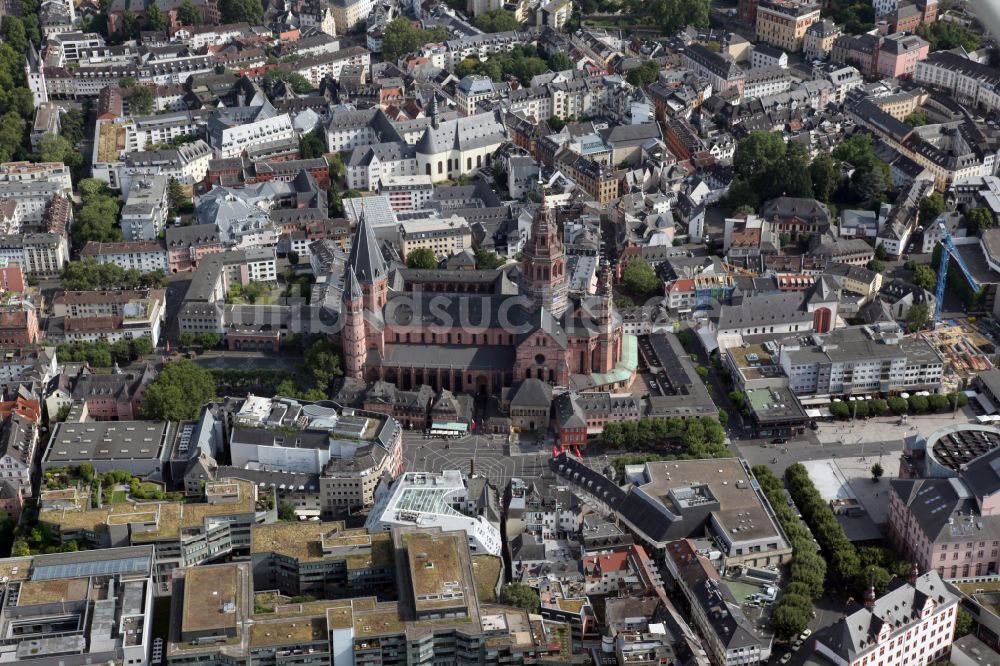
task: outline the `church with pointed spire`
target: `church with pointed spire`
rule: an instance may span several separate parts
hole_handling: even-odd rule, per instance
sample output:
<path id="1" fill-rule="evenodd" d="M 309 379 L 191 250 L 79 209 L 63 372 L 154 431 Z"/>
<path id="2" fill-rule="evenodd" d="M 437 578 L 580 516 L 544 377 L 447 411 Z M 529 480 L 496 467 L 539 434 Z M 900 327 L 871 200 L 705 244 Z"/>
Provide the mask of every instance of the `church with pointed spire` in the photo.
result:
<path id="1" fill-rule="evenodd" d="M 614 307 L 610 265 L 602 265 L 597 295 L 576 297 L 569 294 L 565 252 L 553 211 L 544 199 L 534 217 L 522 264 L 494 270 L 467 271 L 412 269 L 387 261 L 369 223 L 361 212 L 344 270 L 343 288 L 334 336 L 341 345 L 346 375 L 355 379 L 388 381 L 407 391 L 425 384 L 441 391 L 494 394 L 529 377 L 576 390 L 619 390 L 631 383 L 637 367 L 638 351 L 635 337 L 625 334 L 622 319 Z"/>

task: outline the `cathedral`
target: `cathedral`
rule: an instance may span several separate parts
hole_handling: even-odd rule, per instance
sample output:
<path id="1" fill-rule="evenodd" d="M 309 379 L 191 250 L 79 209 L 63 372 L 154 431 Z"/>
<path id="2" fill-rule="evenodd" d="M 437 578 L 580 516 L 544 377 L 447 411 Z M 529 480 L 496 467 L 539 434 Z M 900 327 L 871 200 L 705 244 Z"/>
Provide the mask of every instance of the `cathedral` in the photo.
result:
<path id="1" fill-rule="evenodd" d="M 535 216 L 519 269 L 461 271 L 421 270 L 390 266 L 383 256 L 370 226 L 360 217 L 345 268 L 338 337 L 343 352 L 345 375 L 359 379 L 388 381 L 407 391 L 423 384 L 454 392 L 495 393 L 524 379 L 534 378 L 579 391 L 621 389 L 630 383 L 636 372 L 638 353 L 635 337 L 624 333 L 622 320 L 614 306 L 610 267 L 603 267 L 597 296 L 570 298 L 565 253 L 553 212 L 544 199 Z M 510 277 L 516 271 L 516 285 Z"/>

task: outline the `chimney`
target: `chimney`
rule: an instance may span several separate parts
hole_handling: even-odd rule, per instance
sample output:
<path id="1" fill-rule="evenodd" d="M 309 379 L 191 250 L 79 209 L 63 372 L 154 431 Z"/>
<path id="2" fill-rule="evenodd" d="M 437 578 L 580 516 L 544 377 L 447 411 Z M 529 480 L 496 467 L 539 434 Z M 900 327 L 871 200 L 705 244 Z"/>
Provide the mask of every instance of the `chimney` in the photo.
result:
<path id="1" fill-rule="evenodd" d="M 475 463 L 474 458 L 470 457 L 470 477 L 474 476 L 475 474 Z"/>

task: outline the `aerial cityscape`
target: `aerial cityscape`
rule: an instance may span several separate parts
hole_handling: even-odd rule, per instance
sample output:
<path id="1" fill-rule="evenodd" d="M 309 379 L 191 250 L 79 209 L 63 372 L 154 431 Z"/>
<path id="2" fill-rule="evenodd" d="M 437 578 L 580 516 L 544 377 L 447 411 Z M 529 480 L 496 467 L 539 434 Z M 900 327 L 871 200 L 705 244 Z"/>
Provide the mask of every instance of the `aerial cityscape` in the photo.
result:
<path id="1" fill-rule="evenodd" d="M 991 0 L 8 0 L 0 3 L 0 663 L 34 666 L 866 666 L 1000 666 L 1000 3 Z"/>

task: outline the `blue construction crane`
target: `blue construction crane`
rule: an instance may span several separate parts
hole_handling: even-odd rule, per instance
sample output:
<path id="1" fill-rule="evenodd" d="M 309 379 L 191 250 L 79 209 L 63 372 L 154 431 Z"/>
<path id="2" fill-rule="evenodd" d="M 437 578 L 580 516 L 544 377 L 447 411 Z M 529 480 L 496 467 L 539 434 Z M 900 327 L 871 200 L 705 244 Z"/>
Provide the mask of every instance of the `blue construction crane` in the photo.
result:
<path id="1" fill-rule="evenodd" d="M 934 324 L 939 323 L 942 311 L 945 286 L 951 257 L 954 257 L 964 276 L 974 291 L 978 293 L 980 289 L 980 285 L 974 277 L 958 251 L 950 234 L 944 222 L 939 222 L 939 231 L 942 235 L 941 239 L 942 251 L 940 257 L 935 298 L 935 310 L 933 320 Z"/>

